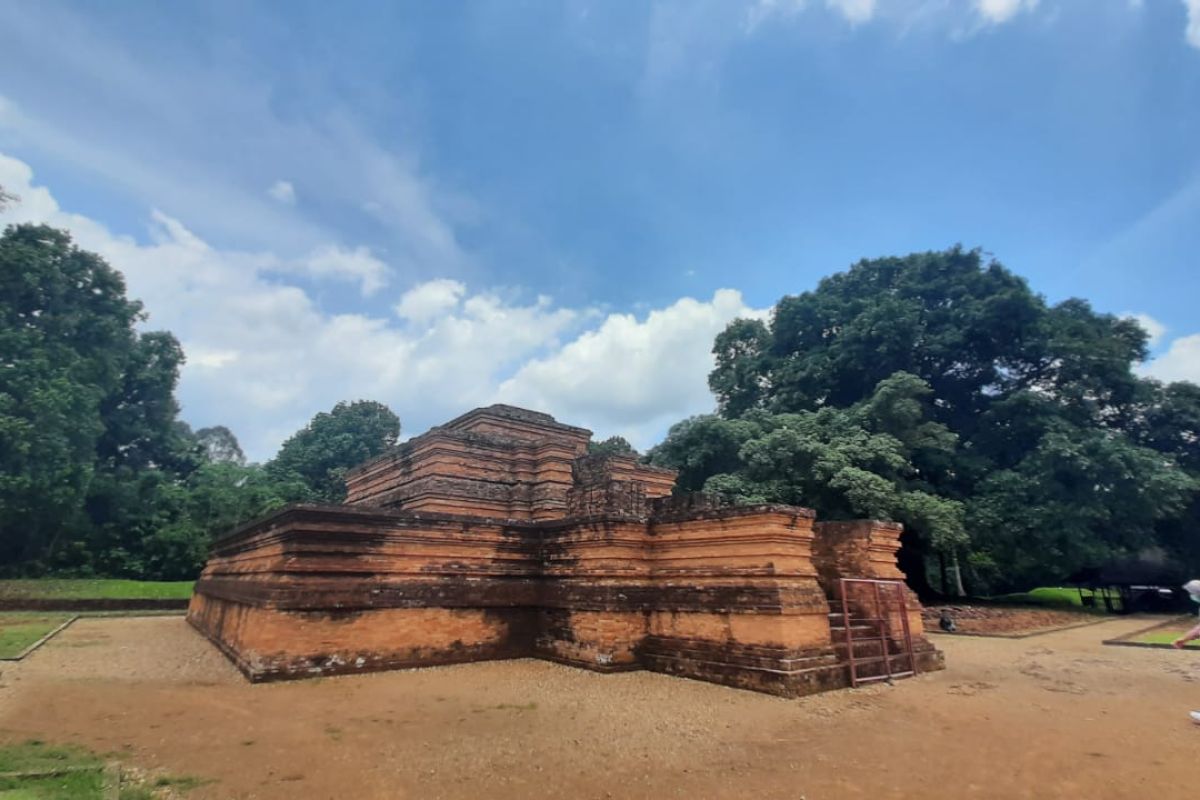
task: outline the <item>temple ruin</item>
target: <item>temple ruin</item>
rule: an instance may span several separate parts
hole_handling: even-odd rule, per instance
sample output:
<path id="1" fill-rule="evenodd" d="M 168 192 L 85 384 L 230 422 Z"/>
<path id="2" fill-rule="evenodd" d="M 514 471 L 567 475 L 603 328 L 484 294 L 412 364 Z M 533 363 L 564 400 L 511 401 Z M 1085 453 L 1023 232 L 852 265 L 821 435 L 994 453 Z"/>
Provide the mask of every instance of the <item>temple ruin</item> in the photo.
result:
<path id="1" fill-rule="evenodd" d="M 851 685 L 850 655 L 858 677 L 941 669 L 942 657 L 923 636 L 920 604 L 900 583 L 879 602 L 866 582 L 842 599 L 842 579 L 903 580 L 896 564 L 900 525 L 871 521 L 816 522 L 812 510 L 780 505 L 726 506 L 704 496 L 673 496 L 675 473 L 619 455 L 588 455 L 590 432 L 532 411 L 497 404 L 467 413 L 364 464 L 347 474 L 347 502 L 339 506 L 295 505 L 235 530 L 215 543 L 191 602 L 187 619 L 254 681 L 532 656 L 603 672 L 645 669 L 791 697 Z"/>

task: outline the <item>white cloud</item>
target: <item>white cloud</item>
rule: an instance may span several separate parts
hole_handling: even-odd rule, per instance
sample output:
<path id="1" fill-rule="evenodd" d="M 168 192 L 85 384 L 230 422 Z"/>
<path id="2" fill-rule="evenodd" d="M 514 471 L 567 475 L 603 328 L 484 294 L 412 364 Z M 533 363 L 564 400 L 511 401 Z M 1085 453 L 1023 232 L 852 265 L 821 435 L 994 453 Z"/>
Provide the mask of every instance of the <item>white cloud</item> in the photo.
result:
<path id="1" fill-rule="evenodd" d="M 1167 331 L 1167 327 L 1149 314 L 1141 313 L 1126 312 L 1120 316 L 1136 321 L 1145 331 L 1149 337 L 1149 344 L 1152 348 L 1160 342 Z"/>
<path id="2" fill-rule="evenodd" d="M 416 323 L 421 323 L 449 312 L 457 307 L 466 291 L 466 286 L 461 282 L 449 279 L 437 279 L 416 286 L 404 293 L 395 307 L 396 315 Z"/>
<path id="3" fill-rule="evenodd" d="M 974 0 L 974 6 L 978 14 L 989 24 L 999 24 L 1009 21 L 1020 12 L 1032 10 L 1038 5 L 1038 0 Z"/>
<path id="4" fill-rule="evenodd" d="M 826 6 L 841 13 L 850 23 L 855 25 L 869 21 L 876 13 L 876 0 L 826 0 Z"/>
<path id="5" fill-rule="evenodd" d="M 240 354 L 237 350 L 207 350 L 201 345 L 192 346 L 187 343 L 183 343 L 184 350 L 189 364 L 200 368 L 219 369 L 237 360 Z"/>
<path id="6" fill-rule="evenodd" d="M 601 435 L 622 434 L 639 447 L 647 447 L 668 424 L 687 416 L 713 410 L 714 401 L 707 387 L 707 376 L 713 367 L 712 340 L 730 321 L 738 317 L 764 317 L 767 311 L 748 308 L 739 292 L 721 288 L 707 302 L 684 297 L 668 307 L 650 312 L 643 320 L 629 314 L 610 314 L 598 328 L 584 333 L 555 352 L 527 363 L 499 387 L 502 401 L 555 411 L 563 418 L 591 426 Z"/>
<path id="7" fill-rule="evenodd" d="M 1143 374 L 1166 382 L 1185 381 L 1200 384 L 1200 333 L 1174 338 L 1165 353 L 1147 363 L 1139 371 Z"/>
<path id="8" fill-rule="evenodd" d="M 788 17 L 796 15 L 805 9 L 806 5 L 805 0 L 757 0 L 748 7 L 745 26 L 748 32 L 752 32 L 764 22 L 774 16 L 781 16 Z"/>
<path id="9" fill-rule="evenodd" d="M 773 17 L 790 18 L 799 14 L 808 8 L 807 0 L 755 0 L 747 10 L 745 27 L 748 31 L 752 31 L 764 22 Z M 826 8 L 839 14 L 853 25 L 870 21 L 875 15 L 878 8 L 878 0 L 823 0 Z"/>
<path id="10" fill-rule="evenodd" d="M 0 182 L 22 200 L 0 215 L 0 222 L 42 222 L 71 230 L 79 246 L 98 252 L 124 273 L 130 295 L 142 300 L 150 315 L 146 328 L 171 330 L 183 344 L 188 360 L 182 371 L 179 392 L 185 418 L 195 426 L 228 424 L 252 459 L 270 458 L 278 444 L 313 416 L 338 401 L 365 398 L 385 402 L 400 415 L 407 433 L 419 432 L 472 407 L 502 400 L 527 404 L 606 435 L 620 433 L 646 448 L 676 419 L 714 407 L 706 386 L 713 337 L 733 317 L 755 313 L 734 290 L 720 290 L 708 302 L 686 298 L 641 317 L 558 307 L 546 296 L 526 300 L 498 291 L 471 292 L 465 284 L 447 278 L 424 282 L 401 294 L 395 309 L 404 319 L 327 312 L 303 289 L 286 281 L 296 273 L 357 280 L 366 290 L 382 279 L 369 252 L 328 247 L 301 264 L 292 264 L 272 253 L 217 249 L 168 214 L 153 213 L 146 241 L 116 235 L 92 219 L 64 211 L 23 162 L 0 154 Z"/>
<path id="11" fill-rule="evenodd" d="M 287 181 L 282 180 L 278 180 L 269 188 L 267 192 L 269 196 L 278 201 L 287 205 L 294 205 L 296 201 L 296 194 L 293 184 Z"/>
<path id="12" fill-rule="evenodd" d="M 1187 22 L 1185 32 L 1185 37 L 1188 43 L 1194 47 L 1200 48 L 1200 0 L 1182 0 L 1184 6 L 1187 14 Z"/>
<path id="13" fill-rule="evenodd" d="M 744 32 L 751 34 L 768 21 L 790 21 L 821 6 L 841 16 L 853 26 L 884 19 L 895 24 L 905 32 L 917 24 L 923 27 L 934 26 L 944 29 L 952 39 L 968 38 L 986 27 L 1010 22 L 1024 12 L 1032 12 L 1040 6 L 1040 0 L 825 0 L 822 4 L 806 0 L 749 0 L 745 11 Z M 1185 4 L 1198 4 L 1200 0 L 1184 0 Z"/>
<path id="14" fill-rule="evenodd" d="M 296 268 L 316 278 L 345 279 L 358 282 L 364 297 L 375 293 L 387 284 L 390 271 L 386 264 L 373 256 L 368 248 L 361 246 L 351 249 L 328 245 L 320 248 L 296 264 Z"/>

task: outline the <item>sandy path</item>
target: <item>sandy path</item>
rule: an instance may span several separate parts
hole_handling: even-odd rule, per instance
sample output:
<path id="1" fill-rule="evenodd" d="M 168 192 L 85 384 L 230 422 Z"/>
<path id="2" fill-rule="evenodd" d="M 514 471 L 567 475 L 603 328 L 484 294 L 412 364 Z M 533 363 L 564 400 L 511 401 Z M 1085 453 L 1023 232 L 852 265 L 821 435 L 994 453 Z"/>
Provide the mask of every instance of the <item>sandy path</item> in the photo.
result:
<path id="1" fill-rule="evenodd" d="M 1006 798 L 1128 798 L 1176 795 L 1199 774 L 1200 731 L 1185 718 L 1188 708 L 1200 708 L 1200 658 L 1184 652 L 1101 646 L 1101 640 L 1151 624 L 1145 619 L 1128 619 L 1026 639 L 940 638 L 950 669 L 903 682 L 791 701 L 646 673 L 600 675 L 536 661 L 503 662 L 258 686 L 247 685 L 225 660 L 179 618 L 82 619 L 25 662 L 4 666 L 0 678 L 0 738 L 79 742 L 100 751 L 122 751 L 133 765 L 215 779 L 188 795 L 192 798 L 642 798 Z"/>

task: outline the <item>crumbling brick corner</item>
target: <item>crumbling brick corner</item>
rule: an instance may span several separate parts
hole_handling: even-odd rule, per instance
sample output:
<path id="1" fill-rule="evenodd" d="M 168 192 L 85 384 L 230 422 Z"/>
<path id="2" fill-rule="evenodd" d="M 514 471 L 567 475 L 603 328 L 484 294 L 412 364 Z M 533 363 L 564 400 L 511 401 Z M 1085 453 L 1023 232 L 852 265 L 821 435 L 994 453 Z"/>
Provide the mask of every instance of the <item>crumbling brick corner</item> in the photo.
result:
<path id="1" fill-rule="evenodd" d="M 900 529 L 885 522 L 816 523 L 808 509 L 783 506 L 728 507 L 701 496 L 672 497 L 675 473 L 622 456 L 588 456 L 589 431 L 560 424 L 547 415 L 501 405 L 470 412 L 359 467 L 347 476 L 348 500 L 345 506 L 294 506 L 245 526 L 216 542 L 191 602 L 188 620 L 227 654 L 252 681 L 517 657 L 540 657 L 599 671 L 646 669 L 793 697 L 849 684 L 845 647 L 836 641 L 830 599 L 840 577 L 902 578 L 894 563 Z M 923 669 L 941 667 L 940 655 L 920 636 L 920 607 L 913 596 L 909 609 Z"/>

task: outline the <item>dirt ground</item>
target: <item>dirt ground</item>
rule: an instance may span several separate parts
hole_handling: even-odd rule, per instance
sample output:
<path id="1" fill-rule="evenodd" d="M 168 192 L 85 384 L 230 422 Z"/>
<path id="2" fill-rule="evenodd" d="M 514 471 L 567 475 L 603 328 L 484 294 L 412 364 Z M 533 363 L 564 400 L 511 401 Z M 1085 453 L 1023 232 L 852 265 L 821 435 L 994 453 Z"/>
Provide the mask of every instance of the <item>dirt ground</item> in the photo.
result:
<path id="1" fill-rule="evenodd" d="M 101 752 L 120 751 L 131 766 L 212 779 L 188 798 L 358 798 L 728 798 L 1135 798 L 1177 796 L 1195 784 L 1200 734 L 1185 712 L 1200 707 L 1200 658 L 1195 653 L 1103 646 L 1100 641 L 1153 624 L 1148 618 L 1126 619 L 1024 639 L 937 636 L 950 668 L 896 683 L 788 700 L 647 673 L 601 675 L 537 661 L 513 661 L 252 686 L 180 618 L 81 619 L 28 659 L 0 669 L 0 742 L 31 738 L 83 744 Z"/>

